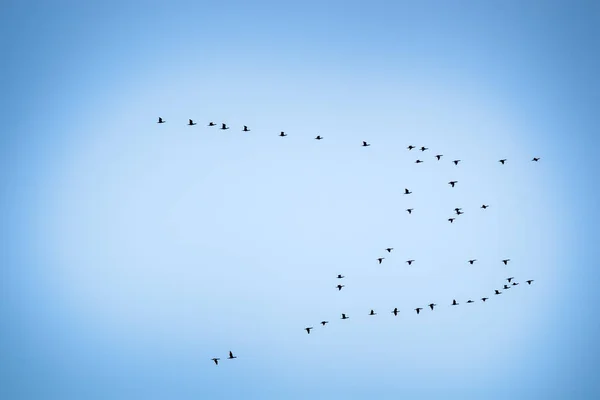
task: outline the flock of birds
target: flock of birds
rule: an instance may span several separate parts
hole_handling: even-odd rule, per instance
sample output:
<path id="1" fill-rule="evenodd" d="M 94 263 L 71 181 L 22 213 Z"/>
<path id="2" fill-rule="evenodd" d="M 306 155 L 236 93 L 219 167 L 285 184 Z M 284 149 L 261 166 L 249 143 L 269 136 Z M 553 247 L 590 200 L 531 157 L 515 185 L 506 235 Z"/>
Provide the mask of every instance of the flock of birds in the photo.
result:
<path id="1" fill-rule="evenodd" d="M 507 290 L 514 286 L 518 286 L 519 282 L 514 281 L 515 277 L 507 277 L 508 285 L 505 283 L 501 289 L 495 289 L 494 295 L 498 295 L 502 294 L 502 290 Z M 458 207 L 453 210 L 457 216 L 464 214 L 461 208 Z M 400 313 L 399 309 L 396 306 L 391 312 L 395 317 Z M 220 129 L 227 130 L 231 128 L 226 123 L 222 123 Z M 432 312 L 437 305 L 437 303 L 431 303 L 427 305 Z M 413 310 L 418 314 L 425 308 L 416 306 Z M 454 189 L 458 181 L 454 180 L 447 183 Z M 187 126 L 193 126 L 198 124 L 189 118 Z M 304 329 L 309 335 L 315 327 L 305 327 Z M 403 195 L 409 195 L 414 193 L 407 188 L 405 188 Z M 439 161 L 445 155 L 437 153 L 434 157 Z M 450 306 L 458 306 L 460 303 L 454 298 Z M 378 264 L 382 264 L 386 257 L 377 257 Z M 506 266 L 512 260 L 508 259 L 504 259 L 500 261 Z M 372 145 L 366 141 L 362 141 L 362 147 L 368 147 Z M 422 145 L 419 149 L 422 153 L 430 149 Z M 378 315 L 372 308 L 367 315 L 372 316 Z M 409 151 L 418 148 L 412 144 L 406 147 Z M 342 313 L 340 319 L 345 320 L 349 318 L 346 313 Z M 340 292 L 346 285 L 338 284 L 336 287 Z M 233 359 L 237 358 L 230 350 L 228 359 Z M 507 161 L 507 159 L 501 159 L 497 161 L 504 166 Z M 250 132 L 250 129 L 244 125 L 241 132 Z M 217 366 L 220 359 L 215 357 L 211 359 Z M 410 266 L 416 260 L 410 259 L 405 262 Z M 319 323 L 324 327 L 330 322 L 324 320 Z M 157 123 L 161 124 L 167 121 L 159 117 Z M 409 208 L 405 210 L 411 215 L 414 210 L 414 208 Z M 472 265 L 478 260 L 476 259 L 471 259 L 467 262 Z M 484 203 L 480 208 L 485 210 L 490 206 Z M 211 127 L 218 126 L 214 122 L 210 122 L 207 126 Z M 288 135 L 282 130 L 278 136 L 283 137 Z M 390 254 L 394 248 L 389 247 L 384 249 Z M 538 162 L 541 157 L 533 157 L 531 161 Z M 461 160 L 457 159 L 451 161 L 457 166 Z M 447 219 L 452 224 L 457 218 L 452 217 Z M 338 273 L 336 279 L 342 279 L 346 277 Z M 470 304 L 476 302 L 469 298 L 465 303 Z M 524 281 L 529 285 L 533 284 L 533 279 Z M 479 299 L 485 303 L 489 298 L 483 297 Z M 313 139 L 322 140 L 322 136 L 318 135 Z M 418 159 L 414 162 L 419 164 L 425 161 Z"/>

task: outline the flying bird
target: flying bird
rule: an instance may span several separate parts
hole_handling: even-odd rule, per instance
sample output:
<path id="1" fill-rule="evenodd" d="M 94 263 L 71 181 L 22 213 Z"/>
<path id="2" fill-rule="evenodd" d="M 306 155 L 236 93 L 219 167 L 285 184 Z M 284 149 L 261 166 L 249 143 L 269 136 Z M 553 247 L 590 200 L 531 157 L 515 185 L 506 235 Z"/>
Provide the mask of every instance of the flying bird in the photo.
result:
<path id="1" fill-rule="evenodd" d="M 219 362 L 220 358 L 213 358 L 210 360 L 214 361 L 215 365 L 218 365 L 218 360 Z"/>
<path id="2" fill-rule="evenodd" d="M 337 287 L 340 292 L 342 288 L 346 286 L 344 285 L 339 284 L 339 285 L 336 286 L 336 289 Z"/>
<path id="3" fill-rule="evenodd" d="M 434 310 L 434 307 L 438 304 L 432 303 L 431 303 L 427 306 L 429 306 L 431 310 Z"/>
<path id="4" fill-rule="evenodd" d="M 510 283 L 512 279 L 513 281 L 514 277 L 510 277 L 505 279 Z"/>
<path id="5" fill-rule="evenodd" d="M 421 309 L 422 311 L 422 308 L 415 308 L 416 313 L 419 314 L 420 312 Z"/>
<path id="6" fill-rule="evenodd" d="M 495 295 L 499 295 L 503 292 L 498 291 L 500 290 L 495 290 L 495 294 L 494 292 Z"/>
<path id="7" fill-rule="evenodd" d="M 249 129 L 248 128 L 248 127 L 244 125 L 243 128 L 243 132 L 247 132 L 251 130 Z"/>
<path id="8" fill-rule="evenodd" d="M 385 250 L 389 252 L 389 253 L 394 249 L 392 248 L 386 248 Z"/>
<path id="9" fill-rule="evenodd" d="M 230 128 L 228 127 L 227 127 L 225 123 L 222 123 L 222 125 L 220 129 L 222 130 L 226 130 Z"/>
<path id="10" fill-rule="evenodd" d="M 454 303 L 450 304 L 454 306 L 459 305 L 455 299 L 453 299 L 453 302 Z"/>
<path id="11" fill-rule="evenodd" d="M 472 300 L 468 300 L 467 303 L 474 303 L 474 301 Z"/>
<path id="12" fill-rule="evenodd" d="M 484 297 L 480 299 L 484 302 L 489 299 L 486 297 Z"/>
<path id="13" fill-rule="evenodd" d="M 344 278 L 344 276 L 340 274 L 339 275 L 338 273 L 337 278 L 340 279 Z"/>
<path id="14" fill-rule="evenodd" d="M 509 286 L 505 284 L 503 288 L 504 289 L 506 290 L 509 289 L 511 288 Z"/>
<path id="15" fill-rule="evenodd" d="M 394 316 L 398 316 L 397 315 L 399 311 L 398 312 L 398 308 L 394 308 L 394 310 L 390 312 L 394 314 Z"/>
<path id="16" fill-rule="evenodd" d="M 209 122 L 208 126 L 215 126 L 217 125 L 213 122 Z"/>
<path id="17" fill-rule="evenodd" d="M 498 161 L 503 165 L 504 165 L 507 160 L 508 159 L 502 159 Z"/>
<path id="18" fill-rule="evenodd" d="M 323 138 L 319 135 L 314 138 L 317 140 L 322 140 Z"/>
<path id="19" fill-rule="evenodd" d="M 345 315 L 347 314 L 342 313 L 342 315 L 341 319 L 348 319 L 350 318 Z"/>
<path id="20" fill-rule="evenodd" d="M 315 328 L 312 327 L 308 327 L 304 329 L 306 330 L 308 334 L 310 334 L 310 330 Z"/>
<path id="21" fill-rule="evenodd" d="M 410 214 L 411 214 L 414 209 L 412 208 L 408 209 L 405 210 Z"/>
<path id="22" fill-rule="evenodd" d="M 455 211 L 457 215 L 460 215 L 465 213 L 459 210 L 458 210 L 456 211 Z"/>
<path id="23" fill-rule="evenodd" d="M 233 356 L 232 352 L 230 350 L 228 359 L 232 359 L 237 358 L 237 356 Z"/>
<path id="24" fill-rule="evenodd" d="M 485 204 L 481 206 L 482 209 L 486 209 L 490 206 L 489 205 L 485 205 Z"/>
<path id="25" fill-rule="evenodd" d="M 451 223 L 454 223 L 452 222 L 456 219 L 454 218 L 450 218 L 447 220 Z"/>
<path id="26" fill-rule="evenodd" d="M 519 285 L 519 283 L 517 282 L 513 282 L 512 285 L 515 286 Z"/>
<path id="27" fill-rule="evenodd" d="M 447 183 L 450 184 L 452 188 L 454 188 L 456 183 L 459 181 L 451 181 Z"/>
<path id="28" fill-rule="evenodd" d="M 164 120 L 160 117 L 159 116 L 157 123 L 164 123 L 167 121 Z"/>
<path id="29" fill-rule="evenodd" d="M 328 322 L 329 324 L 329 321 L 321 321 L 321 323 L 324 327 Z"/>
<path id="30" fill-rule="evenodd" d="M 406 187 L 405 190 L 404 194 L 412 194 L 412 191 L 409 191 Z"/>
<path id="31" fill-rule="evenodd" d="M 419 149 L 423 152 L 426 150 L 428 150 L 428 148 L 427 148 L 423 146 Z"/>
<path id="32" fill-rule="evenodd" d="M 382 262 L 382 261 L 386 258 L 382 257 L 377 259 L 380 265 Z"/>
<path id="33" fill-rule="evenodd" d="M 378 314 L 374 312 L 375 311 L 371 309 L 370 313 L 368 314 L 372 316 Z"/>
<path id="34" fill-rule="evenodd" d="M 507 265 L 507 263 L 511 260 L 509 259 L 505 259 L 501 261 L 506 265 Z"/>
<path id="35" fill-rule="evenodd" d="M 537 162 L 541 159 L 538 157 L 534 157 L 532 160 L 532 161 Z"/>
<path id="36" fill-rule="evenodd" d="M 437 155 L 435 156 L 437 159 L 439 161 L 443 155 L 439 154 L 441 155 Z"/>
<path id="37" fill-rule="evenodd" d="M 468 261 L 472 266 L 476 260 L 477 262 L 477 259 L 472 259 Z"/>
<path id="38" fill-rule="evenodd" d="M 457 164 L 462 160 L 453 160 L 453 162 L 455 165 L 459 165 Z"/>
<path id="39" fill-rule="evenodd" d="M 191 126 L 196 125 L 196 123 L 192 121 L 194 120 L 190 119 L 189 120 L 188 125 Z"/>
<path id="40" fill-rule="evenodd" d="M 535 280 L 527 280 L 526 282 L 530 285 L 531 285 L 531 283 Z"/>
<path id="41" fill-rule="evenodd" d="M 371 145 L 369 144 L 365 141 L 364 140 L 362 146 L 365 147 L 366 147 Z"/>
<path id="42" fill-rule="evenodd" d="M 418 159 L 414 162 L 417 163 L 423 163 L 423 161 Z"/>
<path id="43" fill-rule="evenodd" d="M 411 150 L 415 148 L 415 146 L 411 145 L 410 145 L 406 148 L 409 150 Z"/>
<path id="44" fill-rule="evenodd" d="M 408 260 L 405 262 L 409 264 L 407 265 L 411 265 L 415 260 Z"/>
<path id="45" fill-rule="evenodd" d="M 282 131 L 279 135 L 280 137 L 284 137 L 288 135 L 286 134 Z"/>

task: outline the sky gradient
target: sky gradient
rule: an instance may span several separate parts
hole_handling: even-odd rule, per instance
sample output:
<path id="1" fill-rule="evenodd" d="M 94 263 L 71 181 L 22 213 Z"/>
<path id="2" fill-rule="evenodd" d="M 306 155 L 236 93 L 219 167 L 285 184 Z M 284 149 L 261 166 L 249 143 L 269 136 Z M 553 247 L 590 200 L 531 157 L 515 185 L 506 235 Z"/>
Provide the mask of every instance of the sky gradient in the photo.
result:
<path id="1" fill-rule="evenodd" d="M 594 153 L 598 146 L 600 6 L 591 1 L 251 2 L 25 2 L 7 1 L 0 6 L 1 67 L 1 208 L 3 212 L 0 293 L 0 398 L 15 399 L 321 399 L 533 399 L 592 399 L 600 396 L 596 370 L 600 319 L 593 308 L 598 300 L 598 170 Z M 510 275 L 522 284 L 494 297 Z M 456 206 L 466 211 L 451 225 L 447 221 Z M 209 121 L 229 124 L 227 132 L 205 126 Z M 417 315 L 413 310 L 432 302 L 440 306 Z M 336 274 L 345 274 L 343 291 L 338 292 Z M 430 147 L 426 152 L 405 149 L 409 144 Z M 465 304 L 489 296 L 488 303 Z M 238 359 L 225 360 L 230 349 Z M 199 125 L 185 126 L 189 117 Z"/>

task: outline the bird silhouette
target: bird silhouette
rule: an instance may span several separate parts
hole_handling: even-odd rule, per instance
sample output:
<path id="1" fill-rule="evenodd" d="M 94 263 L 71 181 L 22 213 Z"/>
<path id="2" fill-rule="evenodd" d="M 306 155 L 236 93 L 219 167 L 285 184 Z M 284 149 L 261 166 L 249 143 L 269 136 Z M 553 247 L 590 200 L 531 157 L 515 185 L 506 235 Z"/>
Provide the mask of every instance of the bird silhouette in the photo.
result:
<path id="1" fill-rule="evenodd" d="M 218 360 L 219 362 L 220 358 L 213 358 L 210 360 L 214 361 L 215 365 L 218 365 Z"/>
<path id="2" fill-rule="evenodd" d="M 381 257 L 377 259 L 380 265 L 382 262 L 385 258 L 383 257 Z"/>
<path id="3" fill-rule="evenodd" d="M 418 314 L 421 312 L 419 311 L 423 309 L 419 307 L 417 308 L 415 308 L 416 313 Z"/>
<path id="4" fill-rule="evenodd" d="M 226 130 L 230 128 L 228 127 L 227 127 L 225 123 L 222 123 L 222 125 L 220 129 L 222 130 Z"/>
<path id="5" fill-rule="evenodd" d="M 344 285 L 339 284 L 339 285 L 336 286 L 337 289 L 338 287 L 338 291 L 341 291 L 342 288 L 346 286 Z"/>
<path id="6" fill-rule="evenodd" d="M 196 123 L 192 121 L 194 120 L 190 119 L 189 120 L 188 125 L 191 126 L 196 125 Z"/>
<path id="7" fill-rule="evenodd" d="M 412 191 L 409 191 L 406 187 L 405 190 L 404 194 L 412 194 Z"/>
<path id="8" fill-rule="evenodd" d="M 458 208 L 458 207 L 453 210 L 456 212 L 457 212 L 461 210 L 462 210 L 462 208 Z"/>
<path id="9" fill-rule="evenodd" d="M 437 159 L 439 161 L 443 155 L 440 154 L 435 156 Z"/>
<path id="10" fill-rule="evenodd" d="M 486 297 L 484 297 L 480 299 L 484 302 L 489 299 Z"/>
<path id="11" fill-rule="evenodd" d="M 310 330 L 315 328 L 312 327 L 308 327 L 304 329 L 306 330 L 308 334 L 310 334 Z"/>
<path id="12" fill-rule="evenodd" d="M 507 265 L 510 260 L 511 259 L 505 259 L 501 261 L 506 265 Z"/>
<path id="13" fill-rule="evenodd" d="M 208 126 L 215 126 L 217 125 L 213 122 L 209 122 Z"/>
<path id="14" fill-rule="evenodd" d="M 427 306 L 429 306 L 432 311 L 433 311 L 435 306 L 437 306 L 437 304 L 433 303 L 431 303 Z"/>
<path id="15" fill-rule="evenodd" d="M 453 301 L 451 305 L 455 306 L 460 304 L 454 299 L 453 300 Z"/>
<path id="16" fill-rule="evenodd" d="M 317 140 L 321 140 L 324 138 L 319 135 L 314 138 Z"/>
<path id="17" fill-rule="evenodd" d="M 527 280 L 526 282 L 530 285 L 531 285 L 531 283 L 535 280 Z"/>
<path id="18" fill-rule="evenodd" d="M 534 157 L 532 160 L 532 161 L 537 162 L 541 159 L 538 157 Z"/>
<path id="19" fill-rule="evenodd" d="M 423 161 L 418 159 L 414 162 L 417 163 L 423 163 Z"/>
<path id="20" fill-rule="evenodd" d="M 419 149 L 423 152 L 426 150 L 428 150 L 428 148 L 427 148 L 423 146 Z"/>
<path id="21" fill-rule="evenodd" d="M 340 279 L 344 278 L 344 276 L 340 274 L 339 275 L 338 273 L 337 278 Z"/>
<path id="22" fill-rule="evenodd" d="M 447 220 L 451 223 L 454 223 L 452 222 L 456 219 L 454 218 L 450 218 Z"/>
<path id="23" fill-rule="evenodd" d="M 509 289 L 511 288 L 509 286 L 505 284 L 503 288 L 504 289 L 506 290 Z"/>
<path id="24" fill-rule="evenodd" d="M 365 141 L 364 140 L 362 146 L 365 147 L 370 146 L 370 144 Z"/>
<path id="25" fill-rule="evenodd" d="M 159 116 L 157 123 L 164 123 L 167 121 L 164 120 L 160 117 Z"/>
<path id="26" fill-rule="evenodd" d="M 500 290 L 495 290 L 495 294 L 494 292 L 495 295 L 499 295 L 503 292 L 498 291 Z"/>
<path id="27" fill-rule="evenodd" d="M 472 259 L 468 261 L 472 266 L 476 260 L 477 262 L 477 259 Z"/>
<path id="28" fill-rule="evenodd" d="M 247 132 L 251 130 L 249 129 L 248 128 L 248 127 L 244 125 L 243 128 L 243 132 Z"/>
<path id="29" fill-rule="evenodd" d="M 408 260 L 405 262 L 409 264 L 407 265 L 411 265 L 415 260 Z"/>
<path id="30" fill-rule="evenodd" d="M 286 134 L 282 131 L 279 135 L 280 137 L 284 137 L 288 135 Z"/>
<path id="31" fill-rule="evenodd" d="M 410 145 L 406 148 L 409 150 L 411 150 L 415 148 L 415 146 L 411 145 Z"/>
<path id="32" fill-rule="evenodd" d="M 342 313 L 342 315 L 341 319 L 348 319 L 350 318 L 345 315 L 347 314 Z"/>
<path id="33" fill-rule="evenodd" d="M 398 316 L 397 315 L 399 311 L 398 312 L 398 308 L 394 308 L 394 310 L 390 312 L 394 314 L 394 316 Z"/>
<path id="34" fill-rule="evenodd" d="M 321 323 L 324 327 L 328 322 L 329 324 L 329 321 L 321 321 Z"/>
<path id="35" fill-rule="evenodd" d="M 467 302 L 468 304 L 473 303 L 475 302 L 472 300 L 468 300 Z"/>
<path id="36" fill-rule="evenodd" d="M 453 162 L 455 165 L 459 165 L 457 164 L 462 160 L 453 160 Z"/>
<path id="37" fill-rule="evenodd" d="M 503 165 L 504 165 L 507 160 L 508 159 L 502 159 L 498 161 Z"/>
<path id="38" fill-rule="evenodd" d="M 237 358 L 237 356 L 233 356 L 232 350 L 231 352 L 230 350 L 228 359 L 232 359 Z"/>
<path id="39" fill-rule="evenodd" d="M 489 205 L 485 205 L 485 204 L 481 206 L 482 209 L 486 209 L 490 206 Z"/>
<path id="40" fill-rule="evenodd" d="M 376 314 L 372 308 L 369 314 L 370 315 L 372 316 L 377 314 L 377 312 Z"/>
<path id="41" fill-rule="evenodd" d="M 408 209 L 405 210 L 410 214 L 411 214 L 414 209 L 412 208 Z"/>
<path id="42" fill-rule="evenodd" d="M 394 249 L 392 248 L 388 248 L 384 249 L 389 252 L 387 253 L 389 253 Z"/>
<path id="43" fill-rule="evenodd" d="M 459 210 L 458 210 L 454 212 L 457 214 L 455 215 L 461 215 L 465 213 Z"/>
<path id="44" fill-rule="evenodd" d="M 450 184 L 452 188 L 454 188 L 456 183 L 459 181 L 451 181 L 447 183 Z"/>
<path id="45" fill-rule="evenodd" d="M 519 283 L 517 282 L 513 282 L 512 285 L 515 286 L 519 285 Z"/>
<path id="46" fill-rule="evenodd" d="M 510 283 L 512 279 L 513 281 L 514 277 L 510 277 L 505 279 Z"/>

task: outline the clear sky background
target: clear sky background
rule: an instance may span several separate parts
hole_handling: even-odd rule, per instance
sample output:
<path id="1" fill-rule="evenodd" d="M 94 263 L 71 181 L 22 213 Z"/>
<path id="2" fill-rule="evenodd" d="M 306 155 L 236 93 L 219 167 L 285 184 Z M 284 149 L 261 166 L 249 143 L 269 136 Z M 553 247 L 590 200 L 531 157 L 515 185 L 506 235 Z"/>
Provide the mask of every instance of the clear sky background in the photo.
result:
<path id="1" fill-rule="evenodd" d="M 8 399 L 369 399 L 591 399 L 600 396 L 597 368 L 600 331 L 598 305 L 598 147 L 600 6 L 592 1 L 301 1 L 38 2 L 4 1 L 0 6 L 1 158 L 0 397 Z M 522 284 L 494 296 L 509 275 Z M 205 126 L 209 121 L 229 124 L 227 132 Z M 439 306 L 418 315 L 412 310 L 432 302 Z M 454 207 L 462 207 L 465 213 L 449 224 Z M 336 274 L 345 274 L 344 289 L 338 293 Z M 431 148 L 425 152 L 405 150 L 409 144 Z M 490 301 L 465 304 L 486 295 Z M 239 358 L 225 360 L 230 349 Z M 189 117 L 199 125 L 185 126 Z"/>

